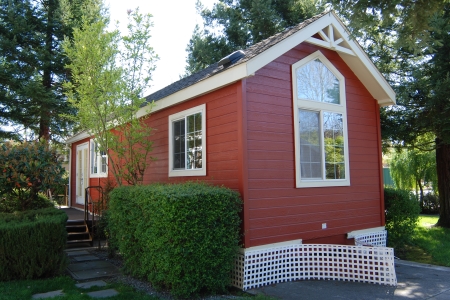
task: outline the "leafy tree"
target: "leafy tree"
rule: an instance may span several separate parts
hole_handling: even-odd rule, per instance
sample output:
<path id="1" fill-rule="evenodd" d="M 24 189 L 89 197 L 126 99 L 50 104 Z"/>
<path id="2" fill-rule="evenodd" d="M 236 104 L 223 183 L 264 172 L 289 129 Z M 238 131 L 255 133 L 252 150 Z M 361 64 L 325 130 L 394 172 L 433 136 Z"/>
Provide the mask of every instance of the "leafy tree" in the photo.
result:
<path id="1" fill-rule="evenodd" d="M 64 66 L 69 62 L 62 52 L 61 43 L 65 36 L 71 36 L 72 29 L 70 24 L 64 22 L 63 17 L 64 13 L 61 0 L 0 0 L 0 125 L 16 125 L 24 129 L 28 129 L 31 134 L 46 140 L 68 135 L 69 122 L 61 114 L 73 114 L 74 110 L 67 102 L 62 91 L 62 83 L 70 77 Z M 81 4 L 83 0 L 71 0 L 69 4 L 64 6 L 66 13 L 72 12 L 72 19 L 76 20 L 79 16 L 76 12 L 76 6 Z M 19 133 L 3 128 L 0 132 L 0 137 L 20 139 Z"/>
<path id="2" fill-rule="evenodd" d="M 393 180 L 399 189 L 410 190 L 414 188 L 416 191 L 416 196 L 420 203 L 421 207 L 423 207 L 424 192 L 424 183 L 432 183 L 434 188 L 436 181 L 436 164 L 435 157 L 436 159 L 435 151 L 421 151 L 417 149 L 405 149 L 400 152 L 394 154 L 390 164 L 390 168 Z"/>
<path id="3" fill-rule="evenodd" d="M 0 202 L 8 202 L 12 205 L 0 205 L 3 207 L 14 207 L 19 210 L 26 210 L 37 206 L 35 204 L 39 199 L 38 193 L 55 187 L 63 183 L 63 177 L 64 171 L 58 159 L 59 157 L 54 149 L 51 149 L 49 144 L 42 141 L 23 143 L 17 144 L 8 142 L 0 145 Z"/>
<path id="4" fill-rule="evenodd" d="M 211 10 L 207 9 L 198 0 L 196 5 L 198 13 L 202 16 L 204 24 L 203 31 L 197 25 L 186 50 L 188 54 L 187 60 L 186 75 L 194 73 L 218 61 L 235 50 L 244 49 L 291 26 L 295 25 L 323 11 L 324 7 L 319 0 L 219 0 Z"/>
<path id="5" fill-rule="evenodd" d="M 149 139 L 152 129 L 147 126 L 143 119 L 136 118 L 137 111 L 146 104 L 142 94 L 151 79 L 151 73 L 154 69 L 154 62 L 157 57 L 149 45 L 151 22 L 151 15 L 141 15 L 138 10 L 129 11 L 128 35 L 121 37 L 118 30 L 106 31 L 109 21 L 106 13 L 101 4 L 95 4 L 90 11 L 96 11 L 95 20 L 91 22 L 87 17 L 83 17 L 80 28 L 74 30 L 73 40 L 66 39 L 63 46 L 65 51 L 71 62 L 68 67 L 72 73 L 72 81 L 65 84 L 69 102 L 78 110 L 78 114 L 74 119 L 80 123 L 81 127 L 94 137 L 98 145 L 98 152 L 108 152 L 108 165 L 114 176 L 117 184 L 121 185 L 124 181 L 130 184 L 137 184 L 142 182 L 144 172 L 149 163 L 148 156 L 152 148 L 152 143 Z"/>

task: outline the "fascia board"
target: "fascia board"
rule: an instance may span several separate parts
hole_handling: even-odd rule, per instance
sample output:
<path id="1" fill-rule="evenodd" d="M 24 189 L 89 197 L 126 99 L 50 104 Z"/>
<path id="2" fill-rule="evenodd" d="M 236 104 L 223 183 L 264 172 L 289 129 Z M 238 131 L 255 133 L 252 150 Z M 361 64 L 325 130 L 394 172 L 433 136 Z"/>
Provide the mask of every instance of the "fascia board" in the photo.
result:
<path id="1" fill-rule="evenodd" d="M 355 54 L 357 56 L 352 56 L 337 52 L 338 53 L 372 95 L 378 102 L 380 106 L 395 105 L 396 94 L 392 88 L 358 43 L 351 39 L 350 38 L 345 26 L 335 13 L 331 12 L 334 17 L 332 21 L 333 26 L 339 31 Z"/>
<path id="2" fill-rule="evenodd" d="M 79 141 L 90 137 L 90 135 L 86 132 L 84 131 L 71 137 L 64 142 L 67 144 L 71 144 Z"/>
<path id="3" fill-rule="evenodd" d="M 177 104 L 213 91 L 249 76 L 246 70 L 246 64 L 243 63 L 228 70 L 206 79 L 168 96 L 155 102 L 150 112 L 148 112 L 148 108 L 144 107 L 140 109 L 137 113 L 138 118 L 142 117 L 149 113 L 151 113 L 173 106 Z"/>
<path id="4" fill-rule="evenodd" d="M 256 56 L 247 62 L 247 73 L 250 74 L 254 73 L 269 63 L 306 40 L 321 30 L 325 27 L 330 24 L 330 14 L 326 14 L 317 20 L 276 44 L 265 51 Z"/>

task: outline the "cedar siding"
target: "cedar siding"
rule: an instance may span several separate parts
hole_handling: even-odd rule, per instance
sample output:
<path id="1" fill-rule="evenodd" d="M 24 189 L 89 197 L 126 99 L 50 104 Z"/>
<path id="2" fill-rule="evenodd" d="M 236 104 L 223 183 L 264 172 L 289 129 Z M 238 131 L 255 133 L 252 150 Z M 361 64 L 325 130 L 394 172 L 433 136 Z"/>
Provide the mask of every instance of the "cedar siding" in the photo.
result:
<path id="1" fill-rule="evenodd" d="M 346 232 L 384 225 L 380 179 L 380 151 L 378 113 L 379 108 L 378 104 L 346 64 L 336 52 L 304 43 L 286 53 L 256 72 L 255 76 L 246 79 L 247 103 L 248 188 L 245 211 L 245 248 L 303 238 L 304 243 L 325 241 L 329 243 L 354 243 L 346 238 Z M 317 50 L 321 51 L 341 73 L 345 77 L 346 89 L 350 172 L 350 186 L 338 187 L 295 188 L 295 168 L 291 71 L 291 65 L 304 58 Z M 322 230 L 322 223 L 327 223 L 327 229 Z"/>
<path id="2" fill-rule="evenodd" d="M 207 182 L 218 185 L 224 185 L 235 190 L 239 190 L 238 172 L 237 105 L 237 97 L 240 86 L 239 82 L 182 103 L 175 106 L 152 113 L 146 121 L 148 125 L 154 129 L 153 134 L 150 138 L 154 143 L 151 156 L 157 158 L 148 167 L 144 176 L 144 184 L 149 184 L 159 182 L 170 183 L 186 181 L 194 181 L 198 180 Z M 168 178 L 168 157 L 169 153 L 168 142 L 168 118 L 171 115 L 202 104 L 206 104 L 206 163 L 207 171 L 206 176 L 172 177 Z"/>

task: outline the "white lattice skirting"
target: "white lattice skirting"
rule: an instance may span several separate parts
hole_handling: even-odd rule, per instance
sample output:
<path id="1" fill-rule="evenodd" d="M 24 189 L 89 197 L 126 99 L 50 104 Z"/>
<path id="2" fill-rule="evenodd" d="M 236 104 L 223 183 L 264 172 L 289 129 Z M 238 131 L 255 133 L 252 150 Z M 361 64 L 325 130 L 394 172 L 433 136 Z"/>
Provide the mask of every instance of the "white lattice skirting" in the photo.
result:
<path id="1" fill-rule="evenodd" d="M 356 234 L 354 238 L 355 242 L 355 245 L 362 246 L 371 246 L 386 247 L 387 236 L 387 232 L 388 231 L 384 230 L 382 231 L 374 232 L 357 235 Z"/>
<path id="2" fill-rule="evenodd" d="M 287 246 L 259 250 L 247 251 L 243 250 L 238 256 L 232 278 L 234 286 L 244 290 L 271 284 L 295 280 L 317 279 L 351 281 L 390 285 L 398 285 L 394 265 L 394 253 L 392 248 L 320 244 L 296 244 Z"/>

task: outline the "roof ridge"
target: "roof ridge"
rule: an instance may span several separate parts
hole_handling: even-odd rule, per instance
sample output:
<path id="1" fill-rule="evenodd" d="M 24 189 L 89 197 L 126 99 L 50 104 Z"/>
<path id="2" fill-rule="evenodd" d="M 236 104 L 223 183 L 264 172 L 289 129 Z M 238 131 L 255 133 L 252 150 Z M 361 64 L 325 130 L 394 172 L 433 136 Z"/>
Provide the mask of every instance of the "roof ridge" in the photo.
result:
<path id="1" fill-rule="evenodd" d="M 231 65 L 226 67 L 222 66 L 218 66 L 216 62 L 197 72 L 172 83 L 161 89 L 145 97 L 147 102 L 156 101 L 182 90 L 199 82 L 211 77 L 227 69 L 229 69 L 248 61 L 266 50 L 312 23 L 318 19 L 331 12 L 330 10 L 323 12 L 308 19 L 306 19 L 302 22 L 296 25 L 288 27 L 288 28 L 244 49 L 245 55 Z"/>

